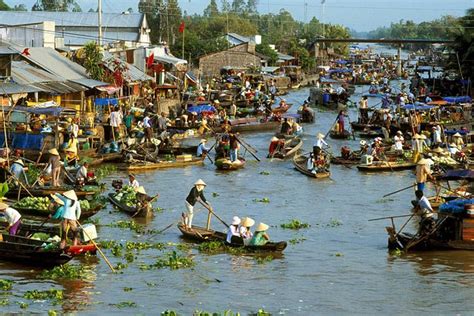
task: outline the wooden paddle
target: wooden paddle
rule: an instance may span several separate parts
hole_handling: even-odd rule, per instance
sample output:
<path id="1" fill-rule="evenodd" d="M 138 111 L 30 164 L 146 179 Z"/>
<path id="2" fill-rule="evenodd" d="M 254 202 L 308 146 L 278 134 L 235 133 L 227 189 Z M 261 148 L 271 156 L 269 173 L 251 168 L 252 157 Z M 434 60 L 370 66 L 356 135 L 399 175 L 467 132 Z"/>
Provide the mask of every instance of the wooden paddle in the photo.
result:
<path id="1" fill-rule="evenodd" d="M 37 159 L 35 164 L 38 165 L 42 157 L 44 150 L 46 146 L 46 142 L 44 140 L 43 143 L 38 159 Z"/>
<path id="2" fill-rule="evenodd" d="M 77 219 L 76 222 L 80 228 L 81 228 L 85 235 L 89 238 L 91 243 L 94 245 L 101 255 L 106 262 L 109 267 L 114 274 L 116 272 L 112 265 L 100 248 L 90 236 Z"/>
<path id="3" fill-rule="evenodd" d="M 259 162 L 261 161 L 256 155 L 250 148 L 251 148 L 253 147 L 249 147 L 244 143 L 246 142 L 242 142 L 234 133 L 234 135 L 236 139 L 243 147 L 249 151 L 252 156 Z"/>
<path id="4" fill-rule="evenodd" d="M 41 224 L 38 229 L 39 229 L 43 227 L 45 223 L 49 221 L 50 217 L 47 217 Z M 27 236 L 25 237 L 28 238 L 29 238 L 34 234 L 32 233 Z"/>
<path id="5" fill-rule="evenodd" d="M 404 191 L 413 187 L 417 185 L 415 184 L 413 184 L 409 186 L 399 190 L 389 193 L 384 195 L 383 198 L 388 197 L 386 196 L 390 196 L 397 193 Z"/>
<path id="6" fill-rule="evenodd" d="M 228 228 L 231 226 L 229 225 L 217 215 L 207 203 L 205 203 L 200 199 L 196 200 L 202 205 L 212 214 L 222 223 Z"/>
<path id="7" fill-rule="evenodd" d="M 159 194 L 157 194 L 149 201 L 148 201 L 147 205 L 149 205 L 155 201 L 153 200 L 156 200 L 159 196 Z M 140 208 L 131 216 L 132 218 L 139 214 L 139 213 L 144 209 Z"/>

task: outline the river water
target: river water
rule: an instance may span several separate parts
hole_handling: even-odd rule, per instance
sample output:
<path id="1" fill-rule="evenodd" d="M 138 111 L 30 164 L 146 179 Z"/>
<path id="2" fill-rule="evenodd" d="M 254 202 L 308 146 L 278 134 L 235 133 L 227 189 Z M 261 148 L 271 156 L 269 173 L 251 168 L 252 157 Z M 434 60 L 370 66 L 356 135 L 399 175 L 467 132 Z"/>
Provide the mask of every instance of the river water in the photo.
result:
<path id="1" fill-rule="evenodd" d="M 230 222 L 233 215 L 248 216 L 271 225 L 269 233 L 273 240 L 300 239 L 299 243 L 289 244 L 283 256 L 269 260 L 225 253 L 210 255 L 199 253 L 195 246 L 178 252 L 193 257 L 195 268 L 174 270 L 164 269 L 140 270 L 140 264 L 149 264 L 169 250 L 143 250 L 131 264 L 117 274 L 112 274 L 101 257 L 71 261 L 72 265 L 83 264 L 90 273 L 82 280 L 43 280 L 38 278 L 39 270 L 0 262 L 1 278 L 15 281 L 11 294 L 0 293 L 0 301 L 6 297 L 11 304 L 1 307 L 2 312 L 26 311 L 43 313 L 51 309 L 66 312 L 78 312 L 85 315 L 104 314 L 155 314 L 171 308 L 188 316 L 195 310 L 222 311 L 229 309 L 246 314 L 260 309 L 277 314 L 293 315 L 324 314 L 397 314 L 468 313 L 473 310 L 474 252 L 436 252 L 401 255 L 390 255 L 386 249 L 387 237 L 384 228 L 389 221 L 368 221 L 368 219 L 385 216 L 407 214 L 413 193 L 410 189 L 382 200 L 383 195 L 413 183 L 414 177 L 410 171 L 378 174 L 362 174 L 355 167 L 331 166 L 331 179 L 321 180 L 311 179 L 294 170 L 290 161 L 281 162 L 264 159 L 272 133 L 244 135 L 246 141 L 256 148 L 262 161 L 258 163 L 247 154 L 248 163 L 245 168 L 237 172 L 219 172 L 208 162 L 203 166 L 138 173 L 138 181 L 146 187 L 150 195 L 161 193 L 156 205 L 164 209 L 147 225 L 147 229 L 161 229 L 179 219 L 184 207 L 184 199 L 195 181 L 201 177 L 207 184 L 205 193 L 218 215 Z M 174 227 L 157 236 L 141 235 L 125 229 L 105 226 L 120 220 L 130 220 L 127 215 L 114 211 L 110 205 L 95 217 L 99 218 L 98 230 L 101 240 L 142 241 L 149 239 L 154 242 L 183 243 L 178 230 Z M 317 132 L 326 133 L 336 117 L 334 112 L 317 110 L 317 123 L 304 126 L 304 149 L 310 150 Z M 26 290 L 43 289 L 55 288 L 64 290 L 65 300 L 54 306 L 51 301 L 32 301 L 22 297 Z M 308 223 L 311 227 L 297 231 L 280 228 L 280 224 L 289 222 L 292 218 Z M 299 104 L 308 96 L 309 90 L 303 89 L 287 95 L 287 102 Z M 342 145 L 358 146 L 358 141 L 328 141 L 336 154 Z M 206 213 L 202 210 L 195 215 L 195 224 L 205 225 Z M 104 250 L 114 265 L 126 261 Z M 107 185 L 115 178 L 126 178 L 125 174 L 116 173 L 106 179 Z M 359 87 L 353 99 L 357 100 L 365 88 Z M 220 230 L 224 227 L 214 219 L 213 227 Z M 22 311 L 18 302 L 25 302 L 30 305 Z M 267 197 L 271 203 L 254 202 Z M 130 301 L 132 308 L 117 304 Z M 355 119 L 353 110 L 349 115 Z"/>

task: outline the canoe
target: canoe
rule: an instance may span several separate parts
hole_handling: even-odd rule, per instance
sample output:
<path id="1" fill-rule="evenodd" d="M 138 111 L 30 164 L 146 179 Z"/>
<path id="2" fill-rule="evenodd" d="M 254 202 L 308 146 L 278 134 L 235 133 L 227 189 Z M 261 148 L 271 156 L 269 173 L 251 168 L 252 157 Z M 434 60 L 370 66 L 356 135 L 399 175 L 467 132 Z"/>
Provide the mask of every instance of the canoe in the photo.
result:
<path id="1" fill-rule="evenodd" d="M 416 164 L 412 162 L 402 162 L 404 163 L 391 162 L 377 161 L 369 165 L 361 164 L 357 165 L 357 169 L 360 171 L 369 172 L 373 172 L 394 171 L 398 171 L 403 170 L 412 169 L 416 168 Z"/>
<path id="2" fill-rule="evenodd" d="M 379 125 L 370 124 L 366 124 L 355 122 L 350 122 L 351 126 L 354 131 L 362 131 L 366 129 L 372 130 L 376 130 L 381 128 L 381 126 Z"/>
<path id="3" fill-rule="evenodd" d="M 240 169 L 244 167 L 246 162 L 244 158 L 239 157 L 237 161 L 231 162 L 230 159 L 226 158 L 220 158 L 215 161 L 216 168 L 219 170 L 236 170 Z"/>
<path id="4" fill-rule="evenodd" d="M 71 187 L 64 186 L 60 187 L 40 187 L 38 186 L 33 188 L 27 187 L 32 196 L 39 197 L 43 197 L 48 196 L 55 193 L 63 193 L 72 189 L 74 189 L 76 194 L 78 198 L 82 199 L 88 196 L 93 196 L 99 191 L 99 187 L 97 187 L 97 190 L 91 191 L 93 190 L 87 191 Z M 6 195 L 6 197 L 14 198 L 17 199 L 18 195 L 19 188 L 11 188 Z M 25 197 L 30 196 L 25 189 L 21 188 L 20 197 Z"/>
<path id="5" fill-rule="evenodd" d="M 36 209 L 22 208 L 14 205 L 13 207 L 24 217 L 28 218 L 29 217 L 39 217 L 44 218 L 49 217 L 47 216 L 51 214 L 50 212 L 46 210 L 47 211 Z M 81 210 L 81 220 L 89 218 L 93 216 L 99 212 L 104 206 L 100 204 L 93 206 L 89 209 L 85 209 Z"/>
<path id="6" fill-rule="evenodd" d="M 269 158 L 284 159 L 290 158 L 292 157 L 299 151 L 303 144 L 303 140 L 301 138 L 297 137 L 293 137 L 293 138 L 286 140 L 282 152 L 278 152 L 273 155 L 273 157 L 269 156 Z"/>
<path id="7" fill-rule="evenodd" d="M 251 132 L 255 132 L 273 130 L 279 128 L 281 123 L 276 121 L 271 121 L 269 122 L 260 122 L 244 124 L 236 125 L 231 126 L 231 132 L 236 133 Z"/>
<path id="8" fill-rule="evenodd" d="M 148 208 L 142 210 L 137 213 L 137 211 L 135 207 L 130 207 L 122 203 L 118 200 L 115 198 L 115 194 L 113 193 L 109 193 L 108 198 L 110 202 L 120 210 L 128 214 L 133 217 L 136 217 L 149 218 L 154 216 L 153 209 L 152 211 L 150 204 Z"/>
<path id="9" fill-rule="evenodd" d="M 183 224 L 178 224 L 178 228 L 181 232 L 184 238 L 199 242 L 218 241 L 225 242 L 227 237 L 225 233 L 220 232 L 212 230 L 207 230 L 206 228 L 195 226 L 193 225 L 191 230 L 186 230 Z M 230 244 L 226 243 L 227 246 L 242 248 L 250 252 L 283 252 L 287 245 L 287 242 L 283 241 L 277 242 L 268 242 L 267 244 L 260 246 L 256 246 L 244 245 L 242 238 L 237 237 L 233 237 Z"/>
<path id="10" fill-rule="evenodd" d="M 3 260 L 25 264 L 34 266 L 49 267 L 65 264 L 74 257 L 58 249 L 46 249 L 40 246 L 44 243 L 42 242 L 18 236 L 11 236 L 7 234 L 0 234 L 0 259 Z"/>
<path id="11" fill-rule="evenodd" d="M 371 139 L 373 138 L 380 137 L 384 137 L 384 135 L 381 129 L 377 130 L 362 131 L 358 132 L 358 136 L 361 138 Z"/>
<path id="12" fill-rule="evenodd" d="M 329 134 L 329 136 L 333 139 L 348 139 L 352 138 L 352 134 L 348 131 L 346 130 L 345 129 L 343 134 L 339 134 L 338 132 L 331 130 Z"/>
<path id="13" fill-rule="evenodd" d="M 123 164 L 119 165 L 119 170 L 124 170 L 136 172 L 150 170 L 170 168 L 175 168 L 191 166 L 196 165 L 200 165 L 204 164 L 204 158 L 200 157 L 193 157 L 192 160 L 186 161 L 179 161 L 175 160 L 171 161 L 149 162 L 143 161 L 135 162 L 131 164 Z"/>
<path id="14" fill-rule="evenodd" d="M 330 176 L 330 172 L 320 172 L 314 173 L 307 169 L 307 162 L 308 156 L 296 155 L 293 159 L 293 163 L 296 170 L 309 177 L 320 179 L 321 178 L 327 178 Z"/>
<path id="15" fill-rule="evenodd" d="M 123 156 L 121 152 L 116 152 L 118 153 L 112 153 L 98 154 L 94 156 L 91 157 L 91 161 L 89 162 L 89 166 L 97 166 L 101 164 L 101 163 L 110 162 L 114 162 L 119 161 L 122 159 L 122 155 Z"/>
<path id="16" fill-rule="evenodd" d="M 280 107 L 278 107 L 272 108 L 272 113 L 275 114 L 282 114 L 287 112 L 292 106 L 292 104 L 286 104 L 286 106 Z"/>
<path id="17" fill-rule="evenodd" d="M 335 156 L 331 156 L 331 163 L 337 165 L 356 165 L 360 163 L 360 159 L 345 159 L 340 156 L 336 157 Z"/>

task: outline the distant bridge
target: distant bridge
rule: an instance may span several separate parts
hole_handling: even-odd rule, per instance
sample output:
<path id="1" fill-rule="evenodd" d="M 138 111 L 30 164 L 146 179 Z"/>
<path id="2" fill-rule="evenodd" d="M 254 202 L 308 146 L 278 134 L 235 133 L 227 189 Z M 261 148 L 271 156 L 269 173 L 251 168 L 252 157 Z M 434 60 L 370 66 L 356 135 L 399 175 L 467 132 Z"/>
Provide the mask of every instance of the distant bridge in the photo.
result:
<path id="1" fill-rule="evenodd" d="M 456 41 L 451 40 L 439 39 L 358 39 L 354 38 L 342 39 L 320 38 L 314 40 L 315 43 L 371 43 L 394 44 L 400 44 L 398 45 L 405 44 L 452 44 Z"/>

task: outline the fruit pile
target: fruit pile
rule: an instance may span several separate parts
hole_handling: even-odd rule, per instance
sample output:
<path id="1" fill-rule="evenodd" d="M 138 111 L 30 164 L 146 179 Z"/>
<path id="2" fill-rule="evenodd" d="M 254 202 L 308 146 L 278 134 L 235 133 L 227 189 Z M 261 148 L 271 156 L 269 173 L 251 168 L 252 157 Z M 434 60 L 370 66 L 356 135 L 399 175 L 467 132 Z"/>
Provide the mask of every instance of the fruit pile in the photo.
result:
<path id="1" fill-rule="evenodd" d="M 47 197 L 25 197 L 19 201 L 14 204 L 14 207 L 26 209 L 34 209 L 44 211 L 48 210 L 48 206 L 50 202 L 49 198 Z"/>

